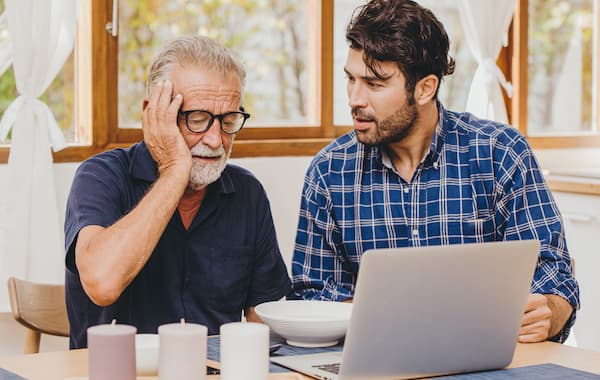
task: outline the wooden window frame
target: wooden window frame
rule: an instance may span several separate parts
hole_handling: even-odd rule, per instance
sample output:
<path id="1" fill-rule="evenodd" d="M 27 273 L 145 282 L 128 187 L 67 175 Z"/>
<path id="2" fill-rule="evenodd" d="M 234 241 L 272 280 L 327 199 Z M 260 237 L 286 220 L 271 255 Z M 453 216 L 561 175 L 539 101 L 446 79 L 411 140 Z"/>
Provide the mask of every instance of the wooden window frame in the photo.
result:
<path id="1" fill-rule="evenodd" d="M 600 147 L 600 131 L 583 135 L 546 136 L 532 135 L 528 133 L 527 123 L 528 117 L 527 111 L 528 77 L 527 65 L 528 59 L 528 6 L 529 0 L 517 0 L 515 14 L 513 19 L 511 40 L 515 43 L 509 43 L 509 48 L 506 54 L 512 62 L 512 72 L 506 72 L 507 78 L 511 78 L 514 86 L 514 99 L 506 105 L 511 110 L 510 114 L 515 116 L 511 120 L 513 125 L 519 129 L 526 137 L 533 149 L 593 148 Z M 600 129 L 600 95 L 597 100 L 596 126 Z M 600 78 L 595 85 L 600 92 Z"/>
<path id="2" fill-rule="evenodd" d="M 76 86 L 89 91 L 77 93 L 77 129 L 84 142 L 79 145 L 71 145 L 59 152 L 53 153 L 54 162 L 79 162 L 97 153 L 118 147 L 125 147 L 142 139 L 141 130 L 118 128 L 118 108 L 115 103 L 117 96 L 118 60 L 118 40 L 107 32 L 106 25 L 112 14 L 112 0 L 83 0 L 76 43 Z M 312 112 L 318 114 L 319 126 L 256 127 L 243 129 L 236 137 L 231 157 L 282 156 L 312 156 L 335 138 L 349 131 L 351 126 L 334 125 L 333 62 L 334 0 L 310 0 L 312 4 L 309 28 L 318 32 L 320 38 L 312 39 L 318 46 L 309 46 L 309 59 L 312 63 L 315 80 L 310 86 L 316 87 L 312 93 L 316 95 L 316 108 Z M 558 148 L 591 148 L 600 146 L 600 133 L 583 136 L 529 136 L 527 128 L 527 96 L 528 0 L 518 0 L 509 35 L 509 45 L 501 51 L 498 63 L 507 78 L 514 86 L 514 99 L 505 96 L 509 121 L 527 137 L 533 149 Z M 0 150 L 0 163 L 7 163 L 10 149 L 3 146 Z M 600 95 L 597 116 L 600 127 Z M 600 78 L 595 85 L 600 89 Z"/>
<path id="3" fill-rule="evenodd" d="M 76 58 L 76 87 L 90 89 L 88 94 L 77 93 L 77 126 L 84 135 L 85 144 L 71 145 L 61 151 L 53 153 L 54 162 L 79 162 L 97 153 L 118 147 L 125 147 L 142 140 L 142 130 L 118 128 L 118 108 L 115 103 L 118 89 L 118 58 L 118 39 L 107 32 L 106 25 L 112 18 L 112 0 L 84 0 L 81 5 L 82 9 L 76 45 L 76 54 L 81 53 Z M 314 155 L 336 137 L 346 133 L 351 127 L 333 125 L 333 20 L 334 0 L 308 0 L 312 3 L 309 29 L 319 33 L 320 38 L 312 39 L 318 46 L 309 46 L 309 59 L 315 72 L 314 91 L 317 98 L 314 103 L 318 108 L 312 111 L 318 115 L 319 124 L 315 126 L 258 127 L 246 128 L 237 134 L 232 152 L 232 157 L 281 156 L 297 156 Z M 7 162 L 10 148 L 0 148 L 0 162 Z M 86 140 L 85 133 L 89 134 Z"/>

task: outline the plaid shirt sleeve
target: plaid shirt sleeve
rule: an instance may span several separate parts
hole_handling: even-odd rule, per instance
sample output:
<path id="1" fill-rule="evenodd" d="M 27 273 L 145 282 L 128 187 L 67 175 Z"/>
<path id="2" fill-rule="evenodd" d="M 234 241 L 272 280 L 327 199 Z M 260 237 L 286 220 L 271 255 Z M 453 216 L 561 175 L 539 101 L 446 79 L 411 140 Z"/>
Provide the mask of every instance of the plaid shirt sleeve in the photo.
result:
<path id="1" fill-rule="evenodd" d="M 561 217 L 554 201 L 533 154 L 523 136 L 516 139 L 513 147 L 501 153 L 502 159 L 494 161 L 502 163 L 495 168 L 499 171 L 496 177 L 503 195 L 497 205 L 497 211 L 505 221 L 504 240 L 538 239 L 541 244 L 541 249 L 530 293 L 549 294 L 557 295 L 568 301 L 573 308 L 573 312 L 562 331 L 550 340 L 562 342 L 566 339 L 575 320 L 576 311 L 579 307 L 579 292 L 578 285 L 573 275 Z"/>
<path id="2" fill-rule="evenodd" d="M 309 299 L 339 301 L 351 298 L 354 292 L 355 272 L 343 262 L 343 255 L 340 248 L 342 244 L 341 232 L 333 219 L 331 211 L 331 198 L 318 165 L 319 157 L 313 161 L 307 172 L 301 199 L 298 227 L 292 265 L 292 279 L 293 289 L 288 298 L 293 299 Z"/>

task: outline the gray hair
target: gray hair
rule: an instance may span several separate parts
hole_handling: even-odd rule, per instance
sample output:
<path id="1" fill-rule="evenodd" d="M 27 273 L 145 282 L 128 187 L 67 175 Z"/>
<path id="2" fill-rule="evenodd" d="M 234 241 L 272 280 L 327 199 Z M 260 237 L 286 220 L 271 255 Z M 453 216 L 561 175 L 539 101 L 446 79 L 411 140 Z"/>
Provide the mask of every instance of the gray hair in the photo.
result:
<path id="1" fill-rule="evenodd" d="M 150 88 L 157 83 L 168 78 L 175 64 L 183 65 L 190 64 L 199 65 L 210 70 L 224 74 L 236 73 L 244 87 L 246 72 L 240 60 L 236 57 L 232 51 L 214 40 L 208 37 L 196 35 L 188 35 L 175 38 L 162 46 L 154 57 L 150 66 L 146 88 L 146 96 L 149 96 Z"/>

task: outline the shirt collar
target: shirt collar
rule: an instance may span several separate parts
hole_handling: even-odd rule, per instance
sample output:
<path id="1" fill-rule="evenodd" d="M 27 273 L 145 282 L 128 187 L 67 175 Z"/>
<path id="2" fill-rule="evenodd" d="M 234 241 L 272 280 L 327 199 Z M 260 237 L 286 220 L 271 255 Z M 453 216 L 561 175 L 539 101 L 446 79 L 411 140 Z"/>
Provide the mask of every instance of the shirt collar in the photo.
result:
<path id="1" fill-rule="evenodd" d="M 447 131 L 452 125 L 448 117 L 448 113 L 445 109 L 441 102 L 437 101 L 438 109 L 438 120 L 434 134 L 432 140 L 429 151 L 424 160 L 424 167 L 434 166 L 438 166 L 438 161 L 442 150 L 445 143 Z"/>
<path id="2" fill-rule="evenodd" d="M 146 182 L 153 183 L 158 176 L 158 171 L 157 166 L 144 142 L 140 142 L 132 147 L 133 153 L 129 171 L 132 177 Z M 221 194 L 229 194 L 235 192 L 235 186 L 227 166 L 218 180 L 208 186 L 210 188 L 216 187 Z"/>

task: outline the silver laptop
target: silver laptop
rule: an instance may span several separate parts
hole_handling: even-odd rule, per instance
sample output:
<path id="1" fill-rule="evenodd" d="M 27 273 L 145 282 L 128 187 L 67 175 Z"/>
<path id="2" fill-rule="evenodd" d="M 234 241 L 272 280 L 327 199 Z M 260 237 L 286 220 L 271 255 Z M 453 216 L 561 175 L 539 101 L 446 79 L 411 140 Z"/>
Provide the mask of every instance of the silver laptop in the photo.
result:
<path id="1" fill-rule="evenodd" d="M 528 240 L 440 246 L 373 250 L 364 252 L 357 281 L 351 319 L 347 332 L 343 351 L 305 355 L 271 357 L 272 362 L 319 379 L 343 380 L 368 379 L 403 379 L 504 368 L 511 362 L 540 247 L 537 240 Z"/>

